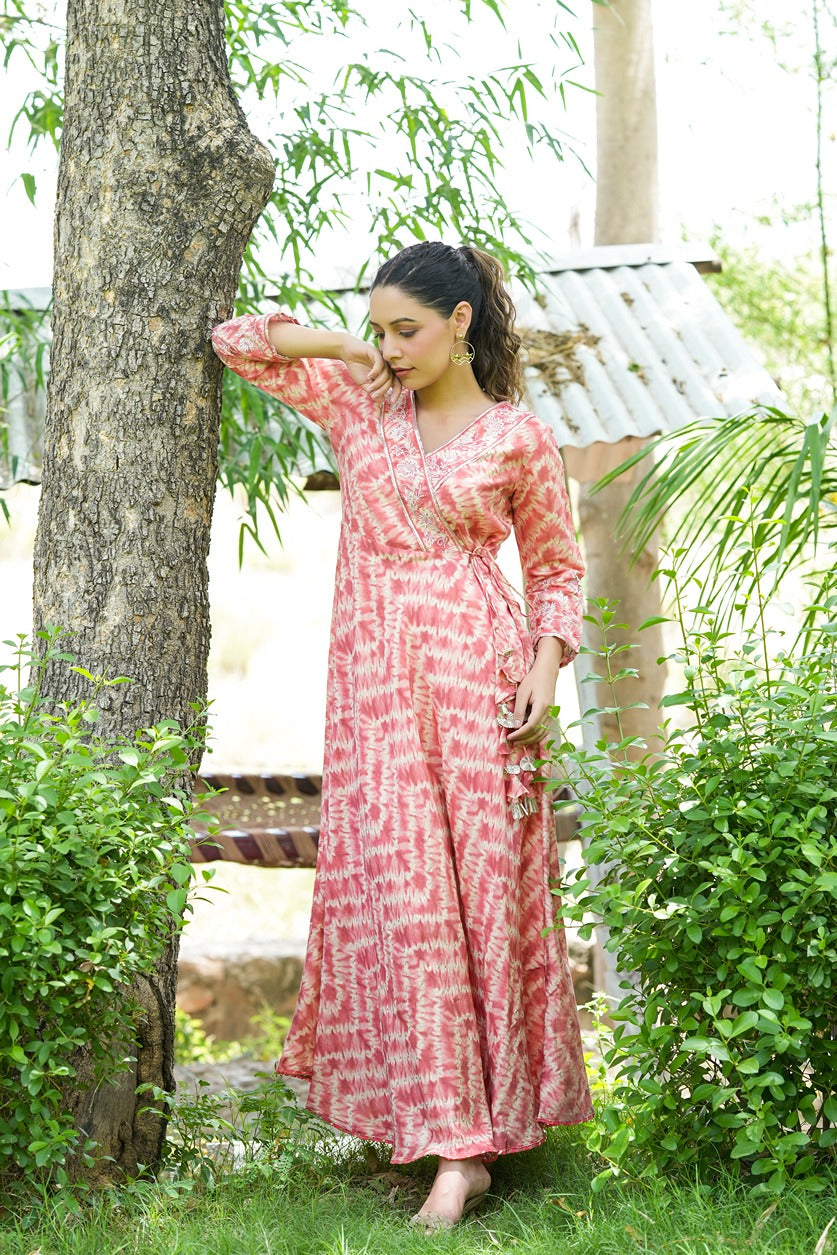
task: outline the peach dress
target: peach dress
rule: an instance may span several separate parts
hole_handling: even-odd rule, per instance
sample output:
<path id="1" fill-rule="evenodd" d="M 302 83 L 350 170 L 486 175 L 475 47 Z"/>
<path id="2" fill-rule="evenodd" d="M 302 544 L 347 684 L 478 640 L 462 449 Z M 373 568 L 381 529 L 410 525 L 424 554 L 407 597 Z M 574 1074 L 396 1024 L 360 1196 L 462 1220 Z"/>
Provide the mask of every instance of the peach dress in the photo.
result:
<path id="1" fill-rule="evenodd" d="M 393 1145 L 393 1162 L 408 1162 L 430 1154 L 452 1157 L 506 1153 L 540 1144 L 544 1125 L 578 1123 L 592 1114 L 563 930 L 553 930 L 557 857 L 549 797 L 533 777 L 532 750 L 508 744 L 507 733 L 517 685 L 533 663 L 533 641 L 546 634 L 562 638 L 567 662 L 578 649 L 582 616 L 581 559 L 575 542 L 560 453 L 548 425 L 507 401 L 493 405 L 439 449 L 424 453 L 409 391 L 394 402 L 375 402 L 353 382 L 344 364 L 329 359 L 285 359 L 268 342 L 270 315 L 253 315 L 222 324 L 212 333 L 215 350 L 226 365 L 322 427 L 329 436 L 340 469 L 343 503 L 329 658 L 321 830 L 309 940 L 298 1004 L 277 1070 L 310 1079 L 309 1108 L 340 1130 Z M 521 555 L 529 624 L 494 558 L 513 526 Z"/>

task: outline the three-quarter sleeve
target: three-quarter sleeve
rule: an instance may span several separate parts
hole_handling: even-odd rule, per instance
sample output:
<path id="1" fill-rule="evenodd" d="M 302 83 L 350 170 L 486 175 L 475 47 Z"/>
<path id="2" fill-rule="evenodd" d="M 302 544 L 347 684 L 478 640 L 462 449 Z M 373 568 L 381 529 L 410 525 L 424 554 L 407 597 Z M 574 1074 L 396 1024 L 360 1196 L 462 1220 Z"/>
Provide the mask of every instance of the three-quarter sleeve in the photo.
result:
<path id="1" fill-rule="evenodd" d="M 212 343 L 215 352 L 224 364 L 246 380 L 279 399 L 328 432 L 337 414 L 358 408 L 365 394 L 356 386 L 343 362 L 321 358 L 288 358 L 273 347 L 268 334 L 270 323 L 276 320 L 297 323 L 296 319 L 282 313 L 272 313 L 264 315 L 245 315 L 218 325 L 212 331 Z"/>
<path id="2" fill-rule="evenodd" d="M 536 419 L 528 424 L 526 453 L 512 497 L 513 525 L 520 555 L 531 637 L 535 642 L 543 636 L 556 636 L 565 643 L 562 667 L 575 657 L 580 646 L 584 603 L 581 581 L 585 568 L 576 541 L 571 509 L 566 487 L 564 466 L 553 432 L 542 422 Z"/>

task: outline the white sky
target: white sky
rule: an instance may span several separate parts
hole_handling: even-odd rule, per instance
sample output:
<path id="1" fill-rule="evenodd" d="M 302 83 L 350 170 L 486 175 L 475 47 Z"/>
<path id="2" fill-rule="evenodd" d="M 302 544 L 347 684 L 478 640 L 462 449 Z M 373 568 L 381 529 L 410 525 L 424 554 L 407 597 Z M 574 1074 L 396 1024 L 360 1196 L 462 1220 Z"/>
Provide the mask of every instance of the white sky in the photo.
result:
<path id="1" fill-rule="evenodd" d="M 804 250 L 814 238 L 812 222 L 771 231 L 753 225 L 758 215 L 779 224 L 782 211 L 814 198 L 814 88 L 811 73 L 788 74 L 776 65 L 769 41 L 733 31 L 718 0 L 655 0 L 655 16 L 663 238 L 705 240 L 717 225 L 731 244 L 756 239 L 767 249 L 778 254 Z M 50 283 L 55 159 L 44 147 L 33 158 L 19 139 L 12 150 L 0 152 L 0 196 L 4 197 L 0 241 L 0 288 L 41 286 Z M 505 153 L 508 170 L 502 185 L 511 204 L 551 238 L 556 253 L 569 247 L 568 224 L 574 212 L 580 213 L 583 244 L 592 241 L 594 185 L 573 159 L 560 168 L 517 152 Z M 556 51 L 545 36 L 545 13 L 555 14 L 554 0 L 510 0 L 507 35 L 487 13 L 443 64 L 438 77 L 453 77 L 463 65 L 473 72 L 516 59 L 515 40 L 521 32 L 524 57 L 539 58 L 542 73 L 572 65 L 569 53 Z M 406 11 L 383 0 L 357 0 L 370 19 L 367 35 L 315 45 L 323 83 L 347 56 L 357 60 L 365 47 L 408 47 L 393 22 Z M 594 101 L 590 94 L 569 90 L 567 113 L 559 122 L 592 168 L 594 161 Z M 23 58 L 13 59 L 0 102 L 0 135 L 6 136 L 27 82 Z M 591 4 L 577 0 L 577 19 L 559 19 L 558 27 L 571 29 L 589 62 L 575 77 L 592 84 Z M 790 62 L 801 65 L 811 58 L 810 35 L 804 16 L 797 17 L 795 29 L 781 47 Z M 837 87 L 827 97 L 825 169 L 831 171 L 831 191 L 837 191 L 834 131 L 837 127 Z M 340 237 L 323 249 L 323 262 L 335 263 L 363 247 L 363 240 Z M 258 134 L 280 124 L 277 108 L 262 104 L 251 112 L 251 125 Z M 35 174 L 38 186 L 37 205 L 33 210 L 17 177 L 23 168 Z M 787 20 L 787 0 L 761 0 L 760 15 Z M 416 0 L 413 9 L 425 13 L 435 31 L 441 6 Z M 284 54 L 302 62 L 307 54 L 304 45 Z M 452 20 L 445 31 L 455 40 L 457 25 Z M 387 156 L 396 165 L 401 158 L 395 147 Z"/>

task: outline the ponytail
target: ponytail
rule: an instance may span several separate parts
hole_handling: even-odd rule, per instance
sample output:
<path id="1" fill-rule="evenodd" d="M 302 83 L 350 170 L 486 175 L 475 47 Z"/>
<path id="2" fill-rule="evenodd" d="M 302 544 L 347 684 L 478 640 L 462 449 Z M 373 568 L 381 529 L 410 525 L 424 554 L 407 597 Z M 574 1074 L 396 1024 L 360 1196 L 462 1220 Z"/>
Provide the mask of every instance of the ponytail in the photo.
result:
<path id="1" fill-rule="evenodd" d="M 494 400 L 520 401 L 523 390 L 522 371 L 519 353 L 521 341 L 514 328 L 515 308 L 504 284 L 504 274 L 499 262 L 486 252 L 471 246 L 457 248 L 438 242 L 422 242 L 406 248 L 383 264 L 373 280 L 372 287 L 392 286 L 448 319 L 459 301 L 468 301 L 474 313 L 467 337 L 474 349 L 473 373 L 481 389 Z"/>
<path id="2" fill-rule="evenodd" d="M 461 249 L 477 273 L 482 291 L 482 307 L 477 325 L 468 333 L 475 352 L 473 370 L 482 389 L 495 400 L 519 401 L 523 392 L 523 380 L 520 356 L 521 340 L 515 330 L 516 311 L 511 298 L 505 287 L 503 270 L 499 262 L 487 252 L 471 246 L 465 246 Z"/>

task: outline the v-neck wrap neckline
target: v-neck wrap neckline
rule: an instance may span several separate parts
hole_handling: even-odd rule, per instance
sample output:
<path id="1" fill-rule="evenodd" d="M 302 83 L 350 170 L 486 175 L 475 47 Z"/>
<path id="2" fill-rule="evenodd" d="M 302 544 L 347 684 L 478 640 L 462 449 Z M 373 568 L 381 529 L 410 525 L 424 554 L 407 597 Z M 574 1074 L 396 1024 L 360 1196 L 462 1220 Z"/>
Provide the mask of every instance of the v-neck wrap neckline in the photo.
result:
<path id="1" fill-rule="evenodd" d="M 501 401 L 495 402 L 477 415 L 455 432 L 445 441 L 430 450 L 426 449 L 419 429 L 415 393 L 406 389 L 413 428 L 418 446 L 423 457 L 429 458 L 449 446 L 470 429 L 483 418 L 507 402 Z"/>

